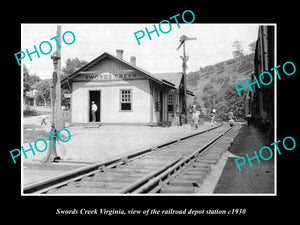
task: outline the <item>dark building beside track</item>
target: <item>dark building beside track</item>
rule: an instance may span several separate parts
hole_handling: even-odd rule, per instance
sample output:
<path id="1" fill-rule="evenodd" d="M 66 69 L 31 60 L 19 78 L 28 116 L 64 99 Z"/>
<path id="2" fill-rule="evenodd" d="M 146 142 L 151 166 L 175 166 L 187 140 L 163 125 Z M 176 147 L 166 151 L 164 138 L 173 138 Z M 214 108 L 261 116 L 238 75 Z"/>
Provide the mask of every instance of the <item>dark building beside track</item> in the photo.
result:
<path id="1" fill-rule="evenodd" d="M 261 86 L 259 89 L 256 84 L 252 86 L 253 92 L 249 92 L 249 109 L 254 123 L 263 127 L 269 130 L 271 135 L 272 133 L 273 135 L 274 125 L 274 78 L 272 83 L 266 86 Z M 254 73 L 251 78 L 251 82 L 254 82 L 254 75 L 257 77 L 263 72 L 266 71 L 270 72 L 275 79 L 274 70 L 270 71 L 274 66 L 274 26 L 259 26 L 258 37 L 256 44 L 255 56 L 254 61 Z M 270 81 L 270 77 L 263 74 L 262 79 L 264 83 L 268 83 Z"/>

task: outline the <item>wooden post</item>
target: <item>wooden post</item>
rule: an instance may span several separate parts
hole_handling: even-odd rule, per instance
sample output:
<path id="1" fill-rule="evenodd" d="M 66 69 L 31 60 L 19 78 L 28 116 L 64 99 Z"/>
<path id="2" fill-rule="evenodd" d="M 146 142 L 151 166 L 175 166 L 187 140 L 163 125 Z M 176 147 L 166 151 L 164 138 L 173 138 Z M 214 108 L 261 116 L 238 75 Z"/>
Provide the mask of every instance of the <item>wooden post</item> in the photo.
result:
<path id="1" fill-rule="evenodd" d="M 186 56 L 185 47 L 185 41 L 188 40 L 196 40 L 196 38 L 190 38 L 185 35 L 182 35 L 179 40 L 180 44 L 177 49 L 178 51 L 183 44 L 183 56 L 181 56 L 181 57 L 183 61 L 183 66 L 182 64 L 183 70 L 183 75 L 184 79 L 183 84 L 184 93 L 182 94 L 184 95 L 183 98 L 182 105 L 183 103 L 183 111 L 182 115 L 184 118 L 184 123 L 180 118 L 181 123 L 180 125 L 184 124 L 183 123 L 187 124 L 187 97 L 186 80 L 186 67 L 187 69 L 186 62 L 188 61 L 188 57 Z"/>
<path id="2" fill-rule="evenodd" d="M 187 93 L 186 88 L 186 63 L 187 59 L 186 58 L 185 45 L 185 41 L 183 41 L 183 71 L 184 85 L 183 83 L 184 87 L 184 91 L 183 104 L 183 113 L 185 117 L 185 124 L 187 124 L 187 98 L 186 91 Z"/>
<path id="3" fill-rule="evenodd" d="M 54 133 L 53 135 L 49 137 L 49 147 L 48 152 L 46 156 L 43 160 L 45 162 L 53 162 L 58 159 L 60 159 L 61 158 L 57 155 L 56 146 L 58 144 L 57 139 L 57 132 L 63 127 L 61 115 L 61 84 L 60 80 L 61 68 L 61 52 L 60 48 L 59 49 L 57 45 L 55 53 L 51 55 L 51 59 L 53 60 L 54 67 L 54 71 L 52 76 L 52 80 L 53 84 L 51 88 L 51 93 L 52 113 L 51 134 Z M 57 35 L 59 35 L 58 40 L 57 38 L 60 47 L 61 46 L 61 26 L 57 26 Z"/>
<path id="4" fill-rule="evenodd" d="M 61 27 L 59 24 L 57 27 L 57 35 L 59 35 L 59 37 L 57 39 L 60 47 L 59 49 L 57 44 L 56 47 L 56 49 L 58 61 L 55 70 L 57 74 L 57 80 L 55 90 L 56 90 L 56 94 L 55 105 L 56 105 L 55 110 L 56 115 L 54 116 L 56 117 L 55 124 L 55 128 L 58 130 L 62 129 L 64 127 L 63 124 L 61 109 Z"/>

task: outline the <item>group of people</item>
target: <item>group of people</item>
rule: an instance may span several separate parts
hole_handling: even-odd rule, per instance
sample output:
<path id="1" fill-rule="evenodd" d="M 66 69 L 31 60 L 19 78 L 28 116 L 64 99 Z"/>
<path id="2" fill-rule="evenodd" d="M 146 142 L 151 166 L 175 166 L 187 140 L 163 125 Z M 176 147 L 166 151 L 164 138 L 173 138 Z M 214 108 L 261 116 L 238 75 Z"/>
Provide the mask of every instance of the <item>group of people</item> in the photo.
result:
<path id="1" fill-rule="evenodd" d="M 197 129 L 198 128 L 199 116 L 199 111 L 196 110 L 196 106 L 193 105 L 192 108 L 192 113 L 193 127 Z M 216 110 L 214 107 L 211 112 L 210 118 L 211 120 L 211 126 L 213 126 L 218 125 L 218 124 L 215 119 L 216 117 Z M 234 118 L 233 110 L 231 109 L 228 114 L 228 117 L 229 121 L 228 121 L 230 126 L 234 126 L 235 124 L 235 120 L 234 122 L 235 116 Z"/>
<path id="2" fill-rule="evenodd" d="M 196 110 L 196 106 L 194 104 L 191 109 L 193 123 L 193 127 L 197 129 L 198 129 L 199 119 L 199 111 Z M 211 114 L 211 125 L 213 126 L 218 125 L 216 121 L 215 120 L 216 109 L 214 108 L 213 107 Z"/>

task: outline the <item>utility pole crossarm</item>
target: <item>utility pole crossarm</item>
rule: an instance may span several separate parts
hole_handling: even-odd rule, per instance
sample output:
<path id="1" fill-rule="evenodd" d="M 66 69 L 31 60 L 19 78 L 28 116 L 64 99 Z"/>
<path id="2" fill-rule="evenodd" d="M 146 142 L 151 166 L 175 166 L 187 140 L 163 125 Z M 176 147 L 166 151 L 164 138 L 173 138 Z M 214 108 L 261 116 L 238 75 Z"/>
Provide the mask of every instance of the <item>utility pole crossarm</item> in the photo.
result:
<path id="1" fill-rule="evenodd" d="M 190 38 L 185 35 L 182 35 L 180 38 L 179 43 L 180 41 L 180 44 L 177 49 L 178 51 L 182 45 L 182 43 L 183 45 L 186 40 L 197 40 L 197 38 L 193 37 L 194 38 Z"/>

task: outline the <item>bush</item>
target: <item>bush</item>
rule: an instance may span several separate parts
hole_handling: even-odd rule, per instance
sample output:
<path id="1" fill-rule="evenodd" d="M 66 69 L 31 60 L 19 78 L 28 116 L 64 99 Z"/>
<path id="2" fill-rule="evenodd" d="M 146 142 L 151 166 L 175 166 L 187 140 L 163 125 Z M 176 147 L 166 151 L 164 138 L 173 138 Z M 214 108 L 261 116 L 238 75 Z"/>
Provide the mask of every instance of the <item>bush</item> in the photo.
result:
<path id="1" fill-rule="evenodd" d="M 23 110 L 23 115 L 26 116 L 37 116 L 38 114 L 36 110 L 29 108 L 27 108 Z"/>
<path id="2" fill-rule="evenodd" d="M 249 70 L 253 70 L 254 68 L 254 63 L 252 62 L 244 61 L 240 66 L 238 70 L 239 73 L 241 73 L 245 72 Z"/>
<path id="3" fill-rule="evenodd" d="M 237 61 L 235 59 L 231 59 L 227 61 L 226 64 L 226 65 L 230 65 L 235 63 Z"/>

